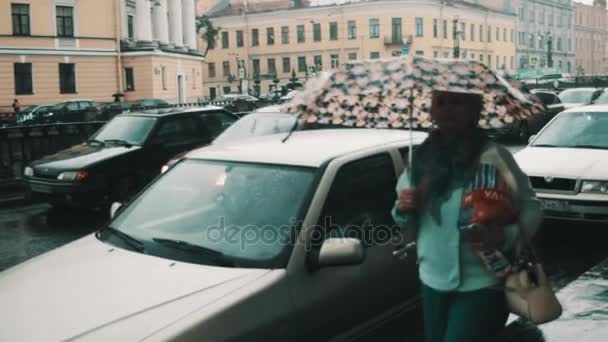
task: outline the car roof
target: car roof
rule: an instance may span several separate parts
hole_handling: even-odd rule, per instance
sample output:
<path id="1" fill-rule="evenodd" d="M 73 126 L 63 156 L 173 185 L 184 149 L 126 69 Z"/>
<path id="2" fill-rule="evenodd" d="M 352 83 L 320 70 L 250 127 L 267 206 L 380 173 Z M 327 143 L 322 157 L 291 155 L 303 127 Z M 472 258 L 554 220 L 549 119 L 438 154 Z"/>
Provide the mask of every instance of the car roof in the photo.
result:
<path id="1" fill-rule="evenodd" d="M 208 106 L 190 107 L 186 107 L 182 108 L 176 107 L 153 109 L 144 110 L 131 112 L 124 115 L 138 116 L 142 116 L 161 117 L 170 115 L 174 115 L 187 113 L 200 112 L 206 112 L 223 111 L 227 113 L 231 113 L 223 107 L 209 105 Z"/>
<path id="2" fill-rule="evenodd" d="M 571 88 L 563 90 L 562 92 L 571 91 L 576 91 L 574 90 L 581 91 L 592 91 L 601 90 L 601 88 L 586 87 L 583 87 L 579 88 Z"/>
<path id="3" fill-rule="evenodd" d="M 596 104 L 594 105 L 590 105 L 577 107 L 568 109 L 563 112 L 564 113 L 579 112 L 604 112 L 608 113 L 608 104 Z"/>
<path id="4" fill-rule="evenodd" d="M 199 159 L 261 163 L 317 167 L 328 161 L 337 157 L 385 145 L 401 143 L 406 146 L 411 134 L 406 130 L 388 129 L 371 129 L 341 128 L 337 129 L 311 130 L 307 131 L 295 131 L 285 142 L 281 141 L 286 137 L 286 133 L 258 136 L 228 144 L 212 145 L 192 151 L 185 156 L 190 159 Z M 412 132 L 413 140 L 417 143 L 423 142 L 428 133 L 418 132 Z"/>

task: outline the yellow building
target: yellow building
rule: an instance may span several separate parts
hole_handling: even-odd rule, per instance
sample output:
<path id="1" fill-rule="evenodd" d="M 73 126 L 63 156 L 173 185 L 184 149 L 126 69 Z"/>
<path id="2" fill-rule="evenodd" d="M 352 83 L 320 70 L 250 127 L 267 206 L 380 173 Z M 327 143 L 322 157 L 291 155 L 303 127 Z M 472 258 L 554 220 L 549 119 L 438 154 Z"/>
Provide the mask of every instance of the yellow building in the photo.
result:
<path id="1" fill-rule="evenodd" d="M 152 97 L 165 99 L 171 102 L 184 102 L 196 100 L 202 96 L 202 59 L 197 48 L 194 0 L 171 0 L 170 8 L 164 0 L 0 0 L 0 85 L 0 111 L 10 108 L 13 99 L 18 98 L 23 105 L 56 103 L 72 99 L 90 99 L 100 102 L 113 101 L 112 94 L 118 92 L 124 93 L 127 100 Z"/>
<path id="2" fill-rule="evenodd" d="M 275 87 L 276 79 L 282 84 L 286 84 L 294 71 L 301 82 L 310 77 L 309 66 L 318 66 L 317 71 L 332 69 L 349 60 L 384 58 L 401 55 L 402 51 L 411 54 L 440 57 L 454 57 L 456 44 L 459 48 L 458 57 L 478 60 L 493 68 L 503 69 L 508 72 L 514 71 L 515 39 L 514 35 L 515 15 L 463 2 L 447 4 L 442 1 L 379 0 L 328 6 L 304 6 L 284 10 L 248 13 L 246 8 L 238 9 L 232 3 L 226 11 L 211 14 L 214 25 L 221 29 L 217 41 L 207 55 L 203 81 L 205 88 L 205 95 L 211 97 L 238 90 L 240 76 L 244 76 L 248 88 L 260 88 L 255 92 L 264 93 Z M 238 65 L 239 61 L 246 61 L 240 75 Z M 254 79 L 260 79 L 259 86 L 255 86 Z M 458 40 L 454 39 L 455 28 Z"/>

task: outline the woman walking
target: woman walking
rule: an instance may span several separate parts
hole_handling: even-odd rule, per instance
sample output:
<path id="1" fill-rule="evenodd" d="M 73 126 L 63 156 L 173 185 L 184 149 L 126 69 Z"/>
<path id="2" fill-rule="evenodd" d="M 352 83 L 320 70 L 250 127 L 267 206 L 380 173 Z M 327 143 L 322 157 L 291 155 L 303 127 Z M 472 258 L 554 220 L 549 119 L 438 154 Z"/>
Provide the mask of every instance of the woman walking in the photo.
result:
<path id="1" fill-rule="evenodd" d="M 426 338 L 428 342 L 493 341 L 506 322 L 509 311 L 500 285 L 511 269 L 510 260 L 505 256 L 512 250 L 518 235 L 518 221 L 531 237 L 538 229 L 541 219 L 540 206 L 526 176 L 517 165 L 510 152 L 502 146 L 488 140 L 478 123 L 482 109 L 482 97 L 477 94 L 434 91 L 431 107 L 431 117 L 438 127 L 414 153 L 413 163 L 400 178 L 397 187 L 398 199 L 392 211 L 393 217 L 397 223 L 415 232 L 420 275 Z"/>

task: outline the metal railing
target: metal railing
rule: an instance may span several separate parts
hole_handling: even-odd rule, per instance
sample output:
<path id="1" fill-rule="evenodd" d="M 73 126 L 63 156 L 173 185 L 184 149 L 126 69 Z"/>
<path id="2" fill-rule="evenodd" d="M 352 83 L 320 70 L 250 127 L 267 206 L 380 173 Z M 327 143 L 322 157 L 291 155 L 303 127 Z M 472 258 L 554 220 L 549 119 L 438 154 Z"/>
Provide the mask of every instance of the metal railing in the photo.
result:
<path id="1" fill-rule="evenodd" d="M 17 126 L 5 128 L 0 128 L 0 184 L 14 181 L 22 179 L 23 171 L 27 164 L 44 156 L 61 150 L 82 142 L 87 139 L 106 122 L 101 121 L 94 121 L 90 122 L 48 124 L 27 126 Z"/>

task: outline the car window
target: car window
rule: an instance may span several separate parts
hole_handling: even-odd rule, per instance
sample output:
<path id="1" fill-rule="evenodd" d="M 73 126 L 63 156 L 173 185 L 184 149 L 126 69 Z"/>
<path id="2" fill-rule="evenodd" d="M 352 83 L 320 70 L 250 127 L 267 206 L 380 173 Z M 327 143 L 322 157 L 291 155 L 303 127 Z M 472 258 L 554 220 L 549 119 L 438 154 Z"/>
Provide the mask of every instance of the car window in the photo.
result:
<path id="1" fill-rule="evenodd" d="M 183 117 L 166 119 L 165 121 L 161 123 L 158 130 L 155 134 L 153 141 L 156 143 L 168 144 L 191 140 L 200 138 L 200 133 L 198 130 L 198 124 L 195 117 Z"/>
<path id="2" fill-rule="evenodd" d="M 44 114 L 48 113 L 50 108 L 51 108 L 53 107 L 48 107 L 48 106 L 46 107 L 41 107 L 37 109 L 39 110 L 36 110 L 36 113 L 37 115 Z"/>
<path id="3" fill-rule="evenodd" d="M 76 102 L 71 102 L 73 103 L 68 103 L 66 107 L 66 109 L 70 111 L 74 111 L 79 109 L 78 103 Z"/>
<path id="4" fill-rule="evenodd" d="M 361 239 L 364 245 L 369 247 L 379 243 L 384 243 L 383 239 L 390 238 L 394 225 L 390 211 L 396 199 L 395 189 L 396 177 L 392 160 L 388 152 L 375 156 L 369 157 L 349 163 L 341 167 L 337 173 L 329 192 L 318 225 L 323 231 L 322 237 L 353 237 Z"/>
<path id="5" fill-rule="evenodd" d="M 535 95 L 542 101 L 544 105 L 551 105 L 559 103 L 559 99 L 556 95 L 549 93 L 539 92 L 534 94 Z"/>
<path id="6" fill-rule="evenodd" d="M 597 104 L 608 104 L 608 90 L 606 90 L 596 99 L 594 103 Z"/>
<path id="7" fill-rule="evenodd" d="M 207 113 L 200 115 L 200 119 L 202 128 L 206 137 L 211 137 L 209 138 L 214 139 L 221 134 L 224 130 L 232 125 L 237 119 L 225 113 L 217 112 L 219 113 Z"/>
<path id="8" fill-rule="evenodd" d="M 91 106 L 89 102 L 83 101 L 81 101 L 80 103 L 79 101 L 79 105 L 81 109 L 85 109 L 90 107 Z"/>

